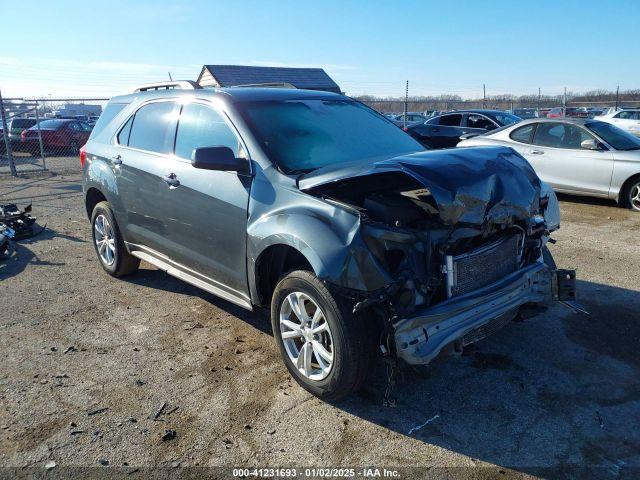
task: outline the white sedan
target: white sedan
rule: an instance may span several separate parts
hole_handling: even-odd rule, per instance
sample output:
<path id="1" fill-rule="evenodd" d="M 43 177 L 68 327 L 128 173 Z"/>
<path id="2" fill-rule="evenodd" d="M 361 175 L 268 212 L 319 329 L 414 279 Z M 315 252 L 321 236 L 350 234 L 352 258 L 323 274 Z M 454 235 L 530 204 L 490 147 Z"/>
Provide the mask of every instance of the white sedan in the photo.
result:
<path id="1" fill-rule="evenodd" d="M 593 119 L 613 124 L 619 128 L 629 132 L 637 136 L 640 136 L 640 109 L 627 109 L 623 110 L 618 110 L 599 116 L 597 116 Z"/>
<path id="2" fill-rule="evenodd" d="M 465 139 L 458 143 L 458 147 L 489 145 L 501 145 L 511 147 L 526 158 L 531 164 L 541 179 L 549 184 L 557 191 L 566 193 L 615 199 L 620 205 L 640 212 L 640 139 L 608 123 L 589 119 L 568 118 L 550 119 L 539 118 L 527 120 L 492 131 L 486 134 Z"/>

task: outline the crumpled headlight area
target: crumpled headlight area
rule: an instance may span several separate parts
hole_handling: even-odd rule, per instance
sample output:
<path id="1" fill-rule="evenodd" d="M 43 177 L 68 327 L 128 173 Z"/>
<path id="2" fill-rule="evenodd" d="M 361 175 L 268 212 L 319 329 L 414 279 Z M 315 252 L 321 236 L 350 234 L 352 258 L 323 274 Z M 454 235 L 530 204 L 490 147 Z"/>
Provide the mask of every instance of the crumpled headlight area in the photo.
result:
<path id="1" fill-rule="evenodd" d="M 547 225 L 547 229 L 551 232 L 560 229 L 560 212 L 559 203 L 556 195 L 552 188 L 545 182 L 541 182 L 542 186 L 541 191 L 541 198 L 547 197 L 548 201 L 546 209 L 544 213 L 544 218 Z"/>

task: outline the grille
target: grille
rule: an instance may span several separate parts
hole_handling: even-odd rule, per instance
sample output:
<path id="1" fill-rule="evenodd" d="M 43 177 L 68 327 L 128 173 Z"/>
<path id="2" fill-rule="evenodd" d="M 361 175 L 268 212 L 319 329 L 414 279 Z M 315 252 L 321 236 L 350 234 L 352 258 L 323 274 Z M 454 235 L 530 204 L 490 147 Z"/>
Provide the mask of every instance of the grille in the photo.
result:
<path id="1" fill-rule="evenodd" d="M 453 271 L 447 275 L 447 284 L 449 296 L 456 296 L 463 295 L 493 283 L 518 270 L 519 258 L 518 252 L 520 235 L 513 235 L 469 253 L 447 258 L 448 269 Z"/>

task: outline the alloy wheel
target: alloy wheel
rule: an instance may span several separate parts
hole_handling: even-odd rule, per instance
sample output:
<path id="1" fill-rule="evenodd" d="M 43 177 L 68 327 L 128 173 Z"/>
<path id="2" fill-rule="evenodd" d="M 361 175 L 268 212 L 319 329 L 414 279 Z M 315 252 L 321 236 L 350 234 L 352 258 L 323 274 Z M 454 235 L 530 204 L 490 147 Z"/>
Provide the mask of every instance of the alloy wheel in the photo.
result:
<path id="1" fill-rule="evenodd" d="M 114 264 L 116 258 L 115 239 L 114 231 L 109 221 L 105 215 L 101 214 L 96 217 L 94 224 L 94 239 L 100 259 L 105 265 L 110 266 Z"/>
<path id="2" fill-rule="evenodd" d="M 637 183 L 631 187 L 630 191 L 629 200 L 632 208 L 636 210 L 640 210 L 640 182 Z"/>
<path id="3" fill-rule="evenodd" d="M 300 292 L 291 292 L 283 301 L 280 310 L 279 321 L 282 340 L 289 359 L 298 371 L 307 378 L 316 381 L 322 380 L 329 375 L 334 361 L 333 340 L 329 325 L 324 314 L 316 302 L 307 294 Z"/>

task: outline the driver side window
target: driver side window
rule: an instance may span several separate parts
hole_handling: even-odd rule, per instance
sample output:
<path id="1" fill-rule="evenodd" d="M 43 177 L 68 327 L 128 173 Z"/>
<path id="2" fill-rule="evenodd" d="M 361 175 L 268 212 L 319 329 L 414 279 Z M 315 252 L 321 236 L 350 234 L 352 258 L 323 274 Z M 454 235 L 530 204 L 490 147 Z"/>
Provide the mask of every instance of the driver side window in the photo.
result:
<path id="1" fill-rule="evenodd" d="M 541 123 L 536 129 L 533 142 L 535 145 L 544 146 L 555 148 L 572 149 L 581 149 L 582 140 L 595 139 L 583 129 L 575 125 L 558 123 Z"/>
<path id="2" fill-rule="evenodd" d="M 175 148 L 175 155 L 184 159 L 190 160 L 194 149 L 201 147 L 224 146 L 231 148 L 235 156 L 239 157 L 240 144 L 235 134 L 225 121 L 223 117 L 210 106 L 197 103 L 184 104 L 178 125 Z"/>

